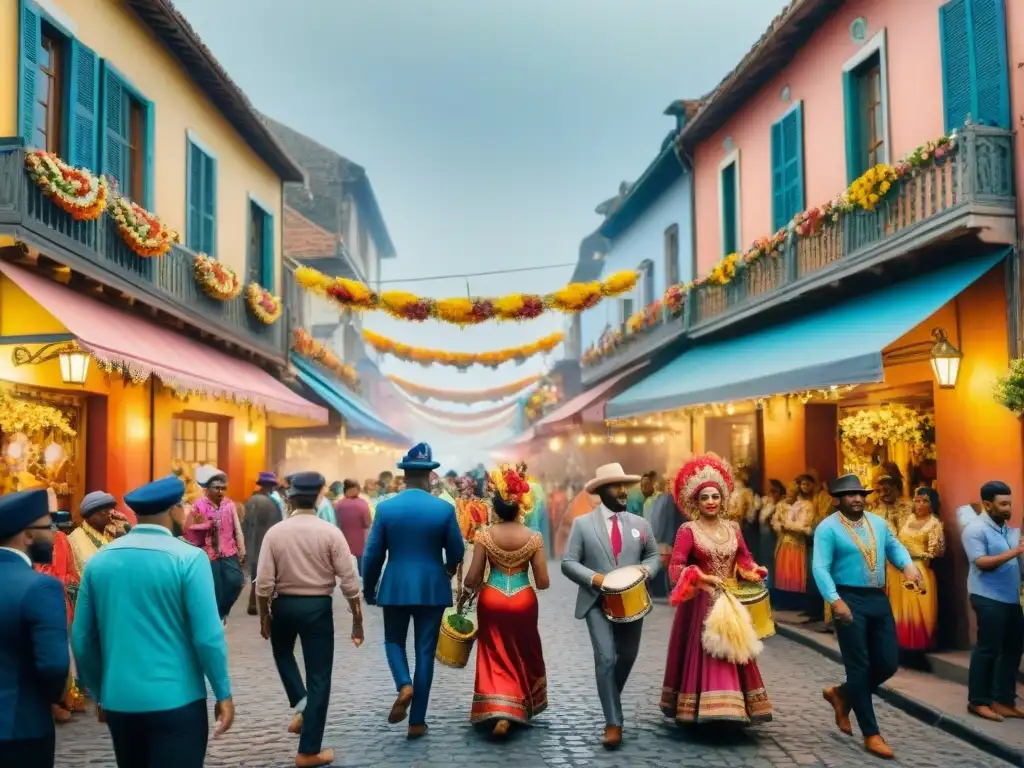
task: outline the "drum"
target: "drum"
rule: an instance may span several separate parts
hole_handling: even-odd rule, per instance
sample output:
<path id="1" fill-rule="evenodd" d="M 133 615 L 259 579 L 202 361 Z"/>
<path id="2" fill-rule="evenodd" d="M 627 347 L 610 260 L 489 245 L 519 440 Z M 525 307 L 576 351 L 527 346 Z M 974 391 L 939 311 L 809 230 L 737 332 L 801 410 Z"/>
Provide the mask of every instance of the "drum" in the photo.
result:
<path id="1" fill-rule="evenodd" d="M 476 636 L 476 626 L 467 634 L 460 633 L 449 625 L 447 614 L 443 620 L 441 625 L 438 642 L 435 654 L 436 659 L 447 666 L 458 668 L 463 668 L 467 667 Z"/>
<path id="2" fill-rule="evenodd" d="M 637 566 L 627 566 L 613 571 L 605 575 L 601 590 L 603 611 L 607 618 L 614 623 L 628 623 L 640 620 L 652 610 L 652 603 L 647 589 L 645 572 Z"/>
<path id="3" fill-rule="evenodd" d="M 742 581 L 737 582 L 731 581 L 727 584 L 731 593 L 735 595 L 741 604 L 745 606 L 750 614 L 755 631 L 760 640 L 775 634 L 775 628 L 770 605 L 768 589 L 761 583 Z"/>

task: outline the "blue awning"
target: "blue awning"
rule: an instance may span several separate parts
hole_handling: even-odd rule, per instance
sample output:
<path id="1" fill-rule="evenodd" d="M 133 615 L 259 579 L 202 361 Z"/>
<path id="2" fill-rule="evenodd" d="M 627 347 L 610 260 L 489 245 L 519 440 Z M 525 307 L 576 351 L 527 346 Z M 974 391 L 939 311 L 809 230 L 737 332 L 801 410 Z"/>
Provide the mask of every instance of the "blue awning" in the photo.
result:
<path id="1" fill-rule="evenodd" d="M 297 371 L 299 380 L 342 417 L 346 423 L 347 434 L 397 445 L 408 445 L 410 440 L 391 428 L 378 417 L 369 406 L 354 396 L 343 393 L 339 385 L 324 371 L 320 369 L 313 363 L 299 356 L 293 355 L 291 360 Z"/>
<path id="2" fill-rule="evenodd" d="M 606 407 L 607 418 L 626 418 L 693 405 L 751 399 L 782 393 L 883 381 L 882 350 L 921 323 L 1005 258 L 1007 251 L 1003 251 L 963 262 L 892 285 L 802 318 L 739 337 L 689 350 L 657 372 L 613 398 Z"/>

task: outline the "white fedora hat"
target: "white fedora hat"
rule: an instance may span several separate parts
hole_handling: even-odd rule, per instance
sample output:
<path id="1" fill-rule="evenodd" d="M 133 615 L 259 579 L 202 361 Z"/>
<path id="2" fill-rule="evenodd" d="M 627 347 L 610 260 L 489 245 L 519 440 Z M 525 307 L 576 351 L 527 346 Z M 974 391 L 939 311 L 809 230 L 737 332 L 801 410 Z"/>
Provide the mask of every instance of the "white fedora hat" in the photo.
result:
<path id="1" fill-rule="evenodd" d="M 626 474 L 620 464 L 616 463 L 612 463 L 598 467 L 595 473 L 595 477 L 586 483 L 585 487 L 586 493 L 593 494 L 602 486 L 610 484 L 633 484 L 640 481 L 641 476 Z"/>

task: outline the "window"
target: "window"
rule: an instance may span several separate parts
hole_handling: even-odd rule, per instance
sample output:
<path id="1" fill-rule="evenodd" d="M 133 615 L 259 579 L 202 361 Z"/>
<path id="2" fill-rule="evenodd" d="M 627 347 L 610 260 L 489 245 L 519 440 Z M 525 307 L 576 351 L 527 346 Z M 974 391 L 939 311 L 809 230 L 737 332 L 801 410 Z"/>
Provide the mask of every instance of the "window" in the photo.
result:
<path id="1" fill-rule="evenodd" d="M 116 186 L 118 194 L 124 196 L 148 209 L 152 209 L 153 104 L 145 99 L 108 62 L 103 62 L 102 133 L 102 168 L 109 181 Z"/>
<path id="2" fill-rule="evenodd" d="M 61 155 L 63 154 L 64 101 L 65 71 L 65 40 L 48 24 L 43 22 L 38 53 L 38 73 L 36 79 L 36 99 L 34 121 L 35 138 L 33 143 L 38 148 Z"/>
<path id="3" fill-rule="evenodd" d="M 773 206 L 773 230 L 777 231 L 787 226 L 794 216 L 804 210 L 802 104 L 798 102 L 777 122 L 771 126 L 771 151 Z"/>
<path id="4" fill-rule="evenodd" d="M 187 145 L 187 247 L 196 252 L 203 252 L 211 256 L 216 256 L 216 159 L 189 137 Z"/>
<path id="5" fill-rule="evenodd" d="M 269 211 L 250 197 L 249 199 L 248 224 L 249 238 L 247 260 L 247 273 L 249 281 L 254 282 L 270 291 L 274 289 L 275 270 L 274 265 L 274 240 L 273 217 Z"/>
<path id="6" fill-rule="evenodd" d="M 634 312 L 634 301 L 632 297 L 624 298 L 620 301 L 620 319 L 619 324 L 624 327 L 629 318 L 631 317 Z"/>
<path id="7" fill-rule="evenodd" d="M 880 163 L 889 162 L 890 152 L 889 140 L 887 75 L 885 30 L 882 30 L 857 53 L 844 67 L 843 80 L 844 88 L 847 168 L 848 180 L 852 182 L 869 168 Z"/>
<path id="8" fill-rule="evenodd" d="M 1007 39 L 1004 0 L 952 0 L 939 8 L 945 125 L 947 133 L 964 126 L 968 115 L 973 123 L 1010 129 L 1011 125 L 1008 73 Z"/>
<path id="9" fill-rule="evenodd" d="M 172 421 L 172 458 L 192 467 L 207 463 L 220 466 L 220 424 L 216 421 L 183 416 L 173 416 Z"/>
<path id="10" fill-rule="evenodd" d="M 740 239 L 739 182 L 739 160 L 738 151 L 734 151 L 720 166 L 720 182 L 719 186 L 720 204 L 720 216 L 722 235 L 722 250 L 723 256 L 727 256 L 738 251 Z"/>
<path id="11" fill-rule="evenodd" d="M 664 231 L 664 255 L 666 287 L 672 286 L 680 283 L 679 272 L 679 229 L 677 224 L 673 224 Z"/>
<path id="12" fill-rule="evenodd" d="M 638 270 L 639 274 L 638 289 L 639 308 L 645 308 L 654 302 L 655 295 L 654 274 L 654 266 L 653 262 L 649 260 L 645 260 L 639 266 Z"/>

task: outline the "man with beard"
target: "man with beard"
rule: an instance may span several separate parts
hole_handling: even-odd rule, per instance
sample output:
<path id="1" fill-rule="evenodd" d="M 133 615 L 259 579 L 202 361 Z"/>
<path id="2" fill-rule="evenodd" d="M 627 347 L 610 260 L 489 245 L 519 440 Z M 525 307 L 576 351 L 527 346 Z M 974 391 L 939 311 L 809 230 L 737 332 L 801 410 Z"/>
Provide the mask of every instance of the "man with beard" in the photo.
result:
<path id="1" fill-rule="evenodd" d="M 916 589 L 922 589 L 922 576 L 903 544 L 899 542 L 884 518 L 865 512 L 865 500 L 869 492 L 854 473 L 836 479 L 829 491 L 837 501 L 839 510 L 821 522 L 814 534 L 813 575 L 820 592 L 831 607 L 838 641 L 846 673 L 846 682 L 823 690 L 823 697 L 833 707 L 837 728 L 851 736 L 850 712 L 855 713 L 868 753 L 892 760 L 895 755 L 880 734 L 873 707 L 872 694 L 897 671 L 899 651 L 894 618 L 886 591 L 886 560 L 902 571 L 905 579 Z"/>
<path id="2" fill-rule="evenodd" d="M 69 683 L 70 660 L 64 589 L 56 578 L 33 570 L 33 564 L 43 565 L 51 562 L 55 527 L 50 518 L 48 496 L 45 490 L 39 489 L 0 495 L 0 582 L 4 585 L 0 592 L 0 764 L 22 768 L 53 768 L 55 752 L 55 736 L 51 705 L 60 701 Z"/>
<path id="3" fill-rule="evenodd" d="M 652 527 L 642 517 L 626 512 L 629 487 L 640 480 L 639 476 L 625 474 L 619 463 L 598 467 L 594 478 L 585 485 L 585 492 L 599 496 L 601 503 L 593 512 L 575 519 L 561 567 L 563 573 L 579 586 L 574 617 L 586 621 L 594 653 L 597 687 L 606 723 L 603 746 L 611 750 L 621 745 L 623 720 L 621 694 L 639 650 L 643 622 L 642 618 L 628 623 L 613 623 L 604 614 L 601 601 L 601 588 L 607 573 L 626 566 L 640 566 L 648 580 L 660 569 L 660 555 Z"/>

